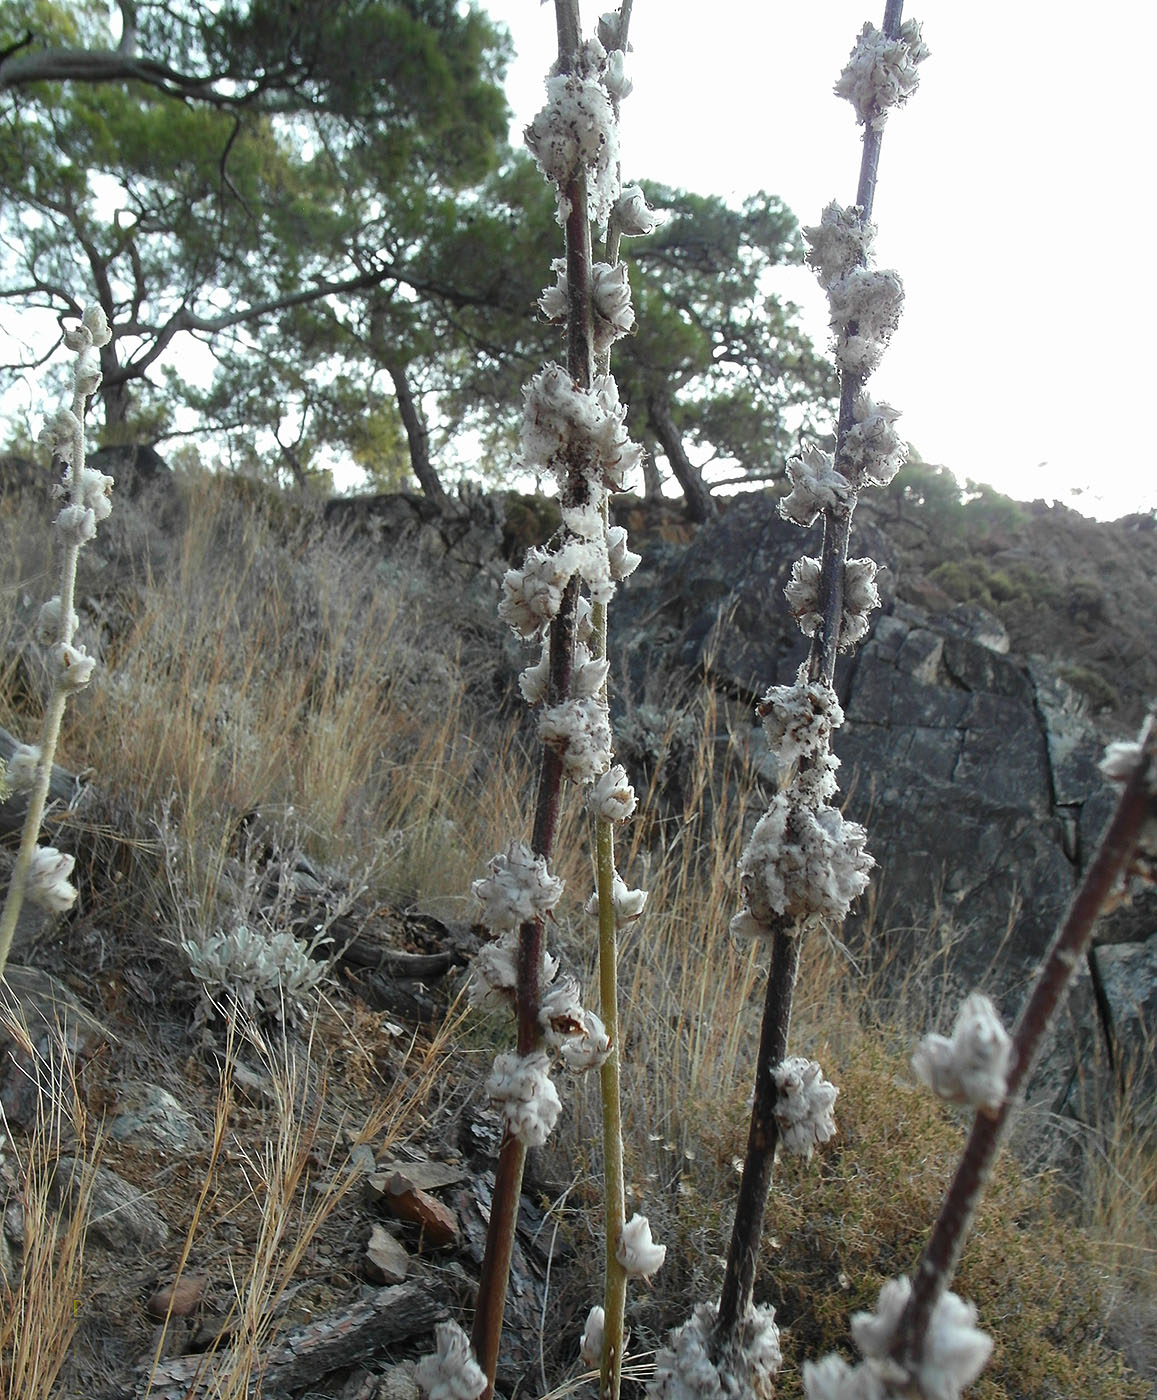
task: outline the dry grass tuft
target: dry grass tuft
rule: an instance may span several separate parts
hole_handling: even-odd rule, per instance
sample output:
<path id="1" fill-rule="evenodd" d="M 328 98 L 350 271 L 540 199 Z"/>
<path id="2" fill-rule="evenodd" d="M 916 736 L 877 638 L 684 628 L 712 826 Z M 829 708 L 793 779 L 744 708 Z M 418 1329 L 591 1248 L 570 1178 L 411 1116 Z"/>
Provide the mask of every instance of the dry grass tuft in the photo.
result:
<path id="1" fill-rule="evenodd" d="M 33 1079 L 42 1110 L 28 1134 L 9 1133 L 6 1122 L 0 1135 L 0 1218 L 6 1231 L 15 1212 L 23 1239 L 16 1250 L 5 1240 L 0 1242 L 0 1391 L 3 1400 L 49 1400 L 68 1358 L 84 1293 L 85 1227 L 101 1149 L 100 1136 L 91 1131 L 65 1033 L 45 1054 L 28 1033 L 17 1002 L 0 983 L 4 1001 L 0 1013 L 0 1033 L 18 1047 Z M 71 1177 L 68 1210 L 61 1214 L 56 1163 L 64 1152 L 84 1165 Z"/>

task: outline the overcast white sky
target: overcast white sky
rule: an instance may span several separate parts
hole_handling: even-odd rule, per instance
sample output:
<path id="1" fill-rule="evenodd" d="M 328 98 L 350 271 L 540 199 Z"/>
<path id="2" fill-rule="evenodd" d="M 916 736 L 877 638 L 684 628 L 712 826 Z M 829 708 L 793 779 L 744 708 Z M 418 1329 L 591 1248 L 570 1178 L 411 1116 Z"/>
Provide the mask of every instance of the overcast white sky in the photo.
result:
<path id="1" fill-rule="evenodd" d="M 905 17 L 920 19 L 931 56 L 922 66 L 921 90 L 886 128 L 875 211 L 878 264 L 899 270 L 907 289 L 905 317 L 871 389 L 903 411 L 902 428 L 924 457 L 1021 499 L 1052 498 L 1104 519 L 1157 506 L 1157 458 L 1148 421 L 1154 396 L 1154 282 L 1149 272 L 1155 210 L 1150 139 L 1157 6 L 1141 0 L 1093 12 L 1071 0 L 1016 0 L 984 10 L 954 0 L 927 0 L 905 6 Z M 830 91 L 864 21 L 882 22 L 884 0 L 634 0 L 629 71 L 636 88 L 622 108 L 624 178 L 648 178 L 738 200 L 761 187 L 781 196 L 804 224 L 814 222 L 828 200 L 853 200 L 861 146 L 851 107 Z M 542 78 L 556 51 L 553 5 L 531 0 L 481 0 L 510 29 L 519 53 L 507 86 L 519 130 L 542 103 Z M 820 345 L 826 344 L 823 297 L 809 273 L 791 291 Z M 583 5 L 583 33 L 591 32 L 604 3 Z"/>

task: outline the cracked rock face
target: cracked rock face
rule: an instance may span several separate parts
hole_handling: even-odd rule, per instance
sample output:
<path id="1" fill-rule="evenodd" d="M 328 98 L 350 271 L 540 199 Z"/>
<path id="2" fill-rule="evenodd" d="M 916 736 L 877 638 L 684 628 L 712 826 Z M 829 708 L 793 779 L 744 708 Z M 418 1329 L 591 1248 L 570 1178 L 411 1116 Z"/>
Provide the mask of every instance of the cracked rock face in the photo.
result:
<path id="1" fill-rule="evenodd" d="M 1115 800 L 1096 768 L 1105 740 L 1058 672 L 1058 659 L 1017 655 L 1000 620 L 973 603 L 935 613 L 897 598 L 904 558 L 881 527 L 857 520 L 853 548 L 880 561 L 883 609 L 873 615 L 871 636 L 837 667 L 837 685 L 847 721 L 834 737 L 845 815 L 866 825 L 879 870 L 845 929 L 845 940 L 876 974 L 887 998 L 922 998 L 931 1028 L 946 1021 L 967 991 L 980 987 L 997 1000 L 1007 1021 L 1015 1015 Z M 790 683 L 807 649 L 784 604 L 782 590 L 796 556 L 819 551 L 819 531 L 786 526 L 760 497 L 738 497 L 684 549 L 662 548 L 658 566 L 645 563 L 615 603 L 615 621 L 635 684 L 657 669 L 707 676 L 721 693 L 752 702 L 766 685 Z M 1100 922 L 1090 967 L 1081 970 L 1062 1026 L 1034 1074 L 1028 1098 L 1043 1111 L 1092 1118 L 1110 1097 L 1114 1065 L 1157 1038 L 1157 1013 L 1150 992 L 1157 899 L 1151 890 Z M 775 766 L 756 738 L 751 753 L 765 783 L 774 783 Z"/>

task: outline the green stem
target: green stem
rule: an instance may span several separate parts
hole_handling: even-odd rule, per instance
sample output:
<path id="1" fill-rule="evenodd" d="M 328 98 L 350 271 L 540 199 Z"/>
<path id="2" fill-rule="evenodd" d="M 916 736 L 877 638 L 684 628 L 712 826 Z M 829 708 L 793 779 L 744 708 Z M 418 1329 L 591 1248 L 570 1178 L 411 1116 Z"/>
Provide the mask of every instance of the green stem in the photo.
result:
<path id="1" fill-rule="evenodd" d="M 613 902 L 613 882 L 615 870 L 613 824 L 599 819 L 596 828 L 596 864 L 599 913 L 599 962 L 600 1010 L 610 1042 L 610 1052 L 600 1071 L 603 1140 L 605 1213 L 605 1266 L 603 1351 L 600 1380 L 601 1400 L 617 1400 L 621 1384 L 624 1345 L 627 1274 L 615 1254 L 625 1221 L 625 1188 L 621 1122 L 620 1043 L 617 997 L 617 924 Z"/>
<path id="2" fill-rule="evenodd" d="M 47 702 L 40 740 L 41 753 L 35 783 L 30 793 L 17 856 L 12 869 L 0 920 L 0 979 L 6 968 L 22 904 L 34 850 L 37 846 L 51 782 L 52 770 L 68 694 L 56 680 Z M 71 543 L 65 549 L 61 570 L 59 642 L 71 642 L 69 631 L 75 596 L 75 585 L 79 546 Z M 76 487 L 85 463 L 83 421 L 87 400 L 78 390 L 73 395 L 72 410 L 82 424 L 79 443 L 74 446 L 74 461 L 69 471 L 70 501 L 77 501 Z"/>

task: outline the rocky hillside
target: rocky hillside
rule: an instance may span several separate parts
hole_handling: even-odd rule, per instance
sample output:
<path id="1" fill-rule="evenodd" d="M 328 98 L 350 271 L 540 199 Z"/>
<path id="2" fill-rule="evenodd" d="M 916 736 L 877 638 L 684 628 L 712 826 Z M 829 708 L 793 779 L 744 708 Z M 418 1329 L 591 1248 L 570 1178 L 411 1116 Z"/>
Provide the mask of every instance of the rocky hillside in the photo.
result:
<path id="1" fill-rule="evenodd" d="M 504 793 L 518 738 L 495 769 L 491 722 L 524 723 L 515 677 L 529 658 L 494 617 L 503 571 L 555 527 L 551 504 L 510 495 L 465 495 L 446 516 L 420 497 L 392 496 L 304 505 L 244 480 L 206 489 L 147 456 L 102 463 L 118 477 L 116 511 L 81 557 L 84 641 L 106 662 L 105 727 L 67 734 L 54 784 L 53 830 L 78 857 L 80 915 L 24 921 L 10 979 L 43 1057 L 61 1021 L 83 1073 L 82 1095 L 111 1128 L 97 1203 L 121 1227 L 93 1233 L 90 1275 L 62 1395 L 141 1400 L 154 1354 L 154 1395 L 183 1395 L 213 1349 L 239 1334 L 227 1281 L 252 1263 L 267 1225 L 258 1159 L 305 1107 L 312 1147 L 291 1146 L 296 1191 L 335 1203 L 271 1304 L 284 1340 L 261 1342 L 268 1395 L 412 1396 L 412 1382 L 378 1363 L 420 1350 L 435 1309 L 470 1306 L 496 1140 L 479 1094 L 426 1044 L 477 941 L 463 894 L 523 793 Z M 847 722 L 836 738 L 848 812 L 867 823 L 880 874 L 830 959 L 873 991 L 868 1016 L 918 1030 L 944 1024 L 962 989 L 981 982 L 1013 1013 L 1112 801 L 1095 768 L 1103 740 L 1129 732 L 1157 683 L 1150 622 L 1157 608 L 1151 521 L 1096 525 L 1066 512 L 993 501 L 948 504 L 920 474 L 860 516 L 852 551 L 880 562 L 883 603 L 869 638 L 837 675 Z M 791 680 L 805 650 L 781 596 L 794 557 L 819 546 L 779 520 L 767 495 L 725 501 L 716 522 L 692 530 L 676 507 L 620 500 L 617 511 L 645 561 L 615 599 L 611 647 L 619 753 L 654 806 L 650 829 L 676 848 L 694 800 L 694 840 L 725 847 L 728 890 L 739 837 L 736 792 L 774 788 L 777 774 L 752 709 L 764 686 Z M 1105 920 L 1056 1043 L 1035 1075 L 1025 1137 L 1040 1158 L 1069 1165 L 1063 1124 L 1101 1123 L 1126 1082 L 1133 1124 L 1151 1129 L 1157 1002 L 1157 902 L 1140 898 Z M 306 941 L 323 925 L 339 946 L 331 992 L 308 1043 L 294 1042 L 290 1093 L 253 1044 L 232 1051 L 233 1103 L 221 1096 L 223 1024 L 207 1018 L 177 950 L 183 918 L 219 916 L 222 899 Z M 37 713 L 40 672 L 31 636 L 49 576 L 48 504 L 36 469 L 0 463 L 0 520 L 9 568 L 0 629 L 0 722 L 17 731 Z M 712 1124 L 707 1146 L 665 1126 L 692 1113 L 681 1103 L 642 1135 L 669 1188 L 669 1229 L 690 1228 L 704 1258 L 667 1284 L 682 1309 L 692 1279 L 715 1268 L 701 1218 L 730 1190 L 730 1124 Z M 553 1259 L 552 1327 L 570 1348 L 579 1314 L 559 1279 L 555 1239 L 528 1197 L 504 1386 L 537 1368 Z M 46 1093 L 27 1045 L 11 1043 L 0 1066 L 0 1104 L 17 1134 L 33 1130 Z M 854 1166 L 847 1197 L 779 1232 L 809 1270 L 820 1256 L 855 1274 L 841 1244 L 819 1241 L 820 1217 L 840 1223 L 867 1189 Z M 1157 1373 L 1151 1311 L 1106 1335 L 1136 1368 Z M 942 1167 L 918 1141 L 920 1164 L 897 1159 L 881 1175 L 889 1202 L 900 1180 L 938 1191 Z M 659 1084 L 672 1079 L 685 1017 L 681 1003 L 654 1018 L 666 1038 L 650 1052 Z M 639 1295 L 632 1324 L 646 1347 L 670 1321 L 661 1288 Z M 802 1345 L 816 1308 L 794 1283 L 775 1302 Z M 847 1139 L 866 1145 L 878 1116 L 867 1093 L 848 1094 Z M 428 805 L 398 805 L 406 766 L 438 774 Z M 396 1113 L 383 1138 L 348 1130 L 375 1098 Z M 188 1293 L 160 1336 L 186 1229 Z M 705 961 L 685 943 L 648 945 L 640 963 Z M 883 1246 L 908 1258 L 927 1209 L 898 1209 L 906 1235 Z M 369 847 L 388 876 L 368 891 L 347 873 Z M 23 1242 L 5 1217 L 0 1266 L 11 1277 Z M 0 803 L 0 859 L 7 859 L 20 803 Z M 570 1185 L 544 1177 L 527 1186 L 537 1201 L 569 1200 Z M 488 1049 L 486 1026 L 467 1032 L 464 1063 Z M 391 620 L 410 611 L 423 625 L 396 638 Z M 701 786 L 705 726 L 716 782 Z M 196 614 L 193 632 L 154 604 Z M 1079 1327 L 1105 1337 L 1092 1303 Z M 200 1220 L 206 1169 L 219 1183 Z M 330 844 L 308 853 L 310 820 Z M 440 903 L 427 897 L 438 879 L 456 892 Z M 354 1162 L 368 1181 L 344 1196 Z M 806 1190 L 840 1182 L 826 1167 Z M 729 892 L 713 918 L 725 930 Z M 0 1179 L 13 1165 L 0 1143 Z"/>

